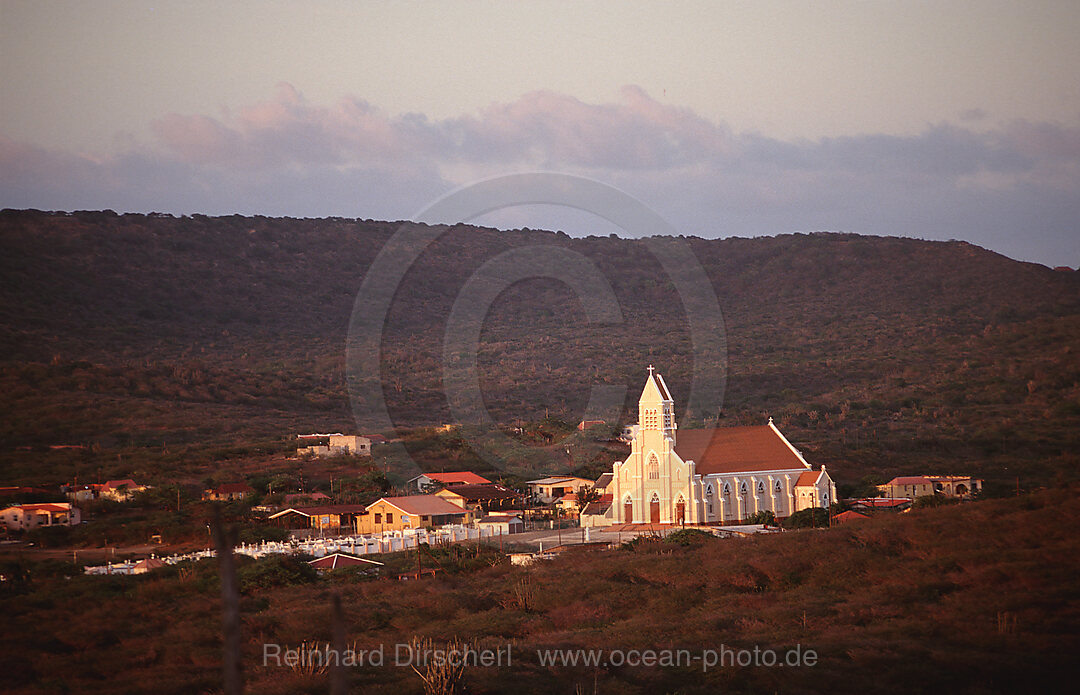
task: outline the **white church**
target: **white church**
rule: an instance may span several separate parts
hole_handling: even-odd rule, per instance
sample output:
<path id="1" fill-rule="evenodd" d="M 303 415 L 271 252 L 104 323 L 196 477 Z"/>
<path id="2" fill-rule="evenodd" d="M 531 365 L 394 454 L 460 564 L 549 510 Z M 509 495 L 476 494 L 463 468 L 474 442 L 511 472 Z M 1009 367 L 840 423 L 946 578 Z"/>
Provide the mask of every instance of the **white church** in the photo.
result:
<path id="1" fill-rule="evenodd" d="M 661 375 L 649 366 L 649 376 L 639 400 L 639 423 L 632 436 L 630 455 L 623 461 L 614 463 L 612 472 L 601 477 L 607 504 L 603 505 L 582 525 L 643 524 L 736 524 L 759 511 L 770 510 L 779 519 L 811 507 L 827 508 L 836 497 L 835 486 L 824 468 L 815 471 L 770 420 L 766 425 L 678 431 L 674 416 L 673 400 Z"/>

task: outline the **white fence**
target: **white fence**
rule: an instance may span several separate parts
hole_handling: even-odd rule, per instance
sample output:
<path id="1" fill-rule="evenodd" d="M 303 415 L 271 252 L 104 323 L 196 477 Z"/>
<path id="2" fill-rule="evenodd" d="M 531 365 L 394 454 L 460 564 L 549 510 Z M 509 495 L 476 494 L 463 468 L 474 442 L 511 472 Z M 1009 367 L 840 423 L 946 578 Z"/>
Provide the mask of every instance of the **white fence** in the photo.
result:
<path id="1" fill-rule="evenodd" d="M 337 552 L 359 555 L 368 555 L 395 552 L 416 548 L 421 543 L 435 545 L 500 537 L 495 529 L 451 525 L 432 530 L 422 529 L 409 529 L 401 531 L 387 531 L 380 534 L 338 537 L 330 539 L 310 539 L 279 542 L 275 541 L 266 541 L 256 544 L 241 544 L 234 548 L 234 552 L 258 558 L 279 554 L 305 554 L 320 557 Z M 85 566 L 84 571 L 87 575 L 132 574 L 137 562 L 130 561 L 96 566 Z M 170 565 L 190 560 L 196 561 L 215 556 L 214 550 L 208 549 L 190 553 L 156 558 Z"/>

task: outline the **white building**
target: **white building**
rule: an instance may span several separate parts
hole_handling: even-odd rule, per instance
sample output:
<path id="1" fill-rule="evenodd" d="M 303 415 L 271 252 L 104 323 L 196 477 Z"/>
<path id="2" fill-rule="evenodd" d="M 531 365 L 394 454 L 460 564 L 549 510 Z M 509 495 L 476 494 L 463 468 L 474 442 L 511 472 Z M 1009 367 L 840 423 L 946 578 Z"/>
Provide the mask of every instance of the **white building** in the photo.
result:
<path id="1" fill-rule="evenodd" d="M 823 467 L 816 472 L 770 420 L 766 425 L 678 431 L 672 399 L 664 381 L 650 366 L 649 376 L 639 401 L 639 425 L 631 441 L 631 454 L 623 461 L 613 463 L 611 482 L 605 488 L 612 501 L 604 516 L 612 524 L 682 524 L 737 523 L 760 511 L 771 511 L 778 519 L 811 507 L 828 507 L 836 498 L 835 486 Z"/>
<path id="2" fill-rule="evenodd" d="M 44 503 L 16 505 L 0 510 L 0 521 L 10 530 L 28 530 L 41 527 L 63 525 L 76 525 L 80 523 L 81 517 L 80 509 L 67 502 Z"/>

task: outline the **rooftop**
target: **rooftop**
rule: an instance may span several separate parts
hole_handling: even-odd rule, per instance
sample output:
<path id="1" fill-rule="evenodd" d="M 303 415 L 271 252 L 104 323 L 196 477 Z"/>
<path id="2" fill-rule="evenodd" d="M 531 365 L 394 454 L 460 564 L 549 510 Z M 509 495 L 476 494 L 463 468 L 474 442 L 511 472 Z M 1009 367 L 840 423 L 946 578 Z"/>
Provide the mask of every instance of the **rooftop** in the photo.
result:
<path id="1" fill-rule="evenodd" d="M 693 460 L 696 464 L 696 473 L 704 475 L 740 472 L 807 469 L 808 465 L 771 424 L 762 426 L 746 426 L 705 429 L 678 430 L 676 452 L 683 460 Z"/>

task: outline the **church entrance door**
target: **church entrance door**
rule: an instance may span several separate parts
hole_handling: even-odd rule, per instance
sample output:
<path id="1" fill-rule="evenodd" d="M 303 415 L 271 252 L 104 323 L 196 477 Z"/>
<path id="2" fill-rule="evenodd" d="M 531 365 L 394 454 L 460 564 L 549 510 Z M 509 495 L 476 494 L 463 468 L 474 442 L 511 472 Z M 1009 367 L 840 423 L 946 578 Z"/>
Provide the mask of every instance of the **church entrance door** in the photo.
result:
<path id="1" fill-rule="evenodd" d="M 628 500 L 624 503 L 624 523 L 633 523 L 633 505 L 632 501 Z"/>
<path id="2" fill-rule="evenodd" d="M 680 499 L 676 505 L 675 512 L 675 523 L 681 526 L 685 524 L 685 502 Z"/>
<path id="3" fill-rule="evenodd" d="M 655 524 L 660 524 L 660 500 L 654 495 L 650 502 L 650 523 Z"/>

